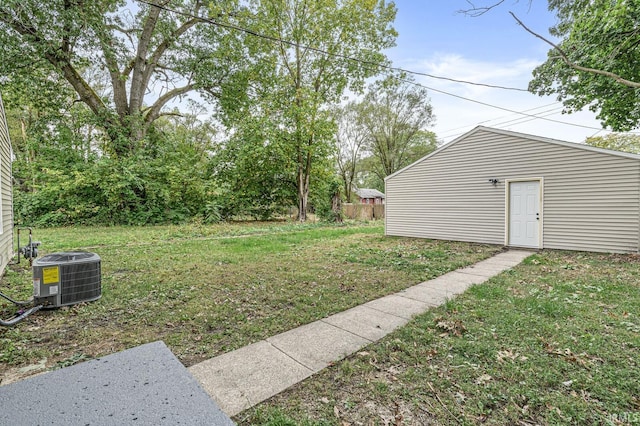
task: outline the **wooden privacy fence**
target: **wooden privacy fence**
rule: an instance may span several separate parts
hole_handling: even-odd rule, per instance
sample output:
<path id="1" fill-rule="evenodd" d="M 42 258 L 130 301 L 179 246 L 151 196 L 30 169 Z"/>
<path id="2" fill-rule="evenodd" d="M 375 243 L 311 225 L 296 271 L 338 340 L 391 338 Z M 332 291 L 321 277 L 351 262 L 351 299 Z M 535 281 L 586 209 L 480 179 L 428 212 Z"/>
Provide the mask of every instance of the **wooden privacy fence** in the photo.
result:
<path id="1" fill-rule="evenodd" d="M 346 203 L 342 205 L 342 212 L 345 218 L 354 219 L 365 220 L 384 219 L 384 205 L 380 204 L 356 204 Z"/>

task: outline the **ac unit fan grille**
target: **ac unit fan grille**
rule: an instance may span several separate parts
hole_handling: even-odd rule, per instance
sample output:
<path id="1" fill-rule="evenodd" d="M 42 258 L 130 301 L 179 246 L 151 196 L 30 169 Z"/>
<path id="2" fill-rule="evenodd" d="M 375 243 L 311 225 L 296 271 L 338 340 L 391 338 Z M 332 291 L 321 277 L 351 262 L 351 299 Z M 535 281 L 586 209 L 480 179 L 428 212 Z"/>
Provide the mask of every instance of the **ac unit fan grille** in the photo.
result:
<path id="1" fill-rule="evenodd" d="M 86 300 L 90 300 L 98 298 L 101 294 L 101 275 L 100 262 L 94 263 L 83 263 L 71 265 L 64 265 L 60 267 L 61 283 L 61 303 L 64 305 Z"/>
<path id="2" fill-rule="evenodd" d="M 57 263 L 64 262 L 69 262 L 83 260 L 94 258 L 96 255 L 93 253 L 81 251 L 76 251 L 74 252 L 69 252 L 55 253 L 47 255 L 41 258 L 39 262 L 53 262 Z"/>

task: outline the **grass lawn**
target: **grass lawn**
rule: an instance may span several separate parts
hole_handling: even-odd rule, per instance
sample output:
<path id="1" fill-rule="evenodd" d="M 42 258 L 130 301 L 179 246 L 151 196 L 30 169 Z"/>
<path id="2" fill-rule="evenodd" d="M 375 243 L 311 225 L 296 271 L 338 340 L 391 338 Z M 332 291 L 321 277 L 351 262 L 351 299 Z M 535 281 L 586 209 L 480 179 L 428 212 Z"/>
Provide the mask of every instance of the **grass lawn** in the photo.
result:
<path id="1" fill-rule="evenodd" d="M 529 258 L 521 265 L 472 288 L 462 295 L 414 319 L 410 324 L 264 403 L 236 416 L 238 424 L 294 425 L 423 425 L 490 424 L 494 425 L 575 424 L 640 424 L 640 258 L 636 255 L 613 255 L 546 250 Z"/>
<path id="2" fill-rule="evenodd" d="M 4 383 L 47 369 L 71 364 L 156 340 L 163 340 L 180 360 L 187 366 L 396 291 L 491 256 L 500 247 L 472 244 L 383 237 L 382 224 L 352 224 L 337 226 L 317 224 L 301 225 L 286 223 L 248 223 L 232 225 L 37 229 L 34 238 L 42 241 L 41 254 L 82 248 L 97 253 L 102 257 L 103 295 L 100 301 L 36 313 L 15 327 L 0 327 L 0 377 Z M 0 283 L 0 291 L 16 298 L 27 299 L 32 291 L 30 271 L 10 269 Z M 8 318 L 15 309 L 3 301 L 0 307 L 2 318 Z"/>

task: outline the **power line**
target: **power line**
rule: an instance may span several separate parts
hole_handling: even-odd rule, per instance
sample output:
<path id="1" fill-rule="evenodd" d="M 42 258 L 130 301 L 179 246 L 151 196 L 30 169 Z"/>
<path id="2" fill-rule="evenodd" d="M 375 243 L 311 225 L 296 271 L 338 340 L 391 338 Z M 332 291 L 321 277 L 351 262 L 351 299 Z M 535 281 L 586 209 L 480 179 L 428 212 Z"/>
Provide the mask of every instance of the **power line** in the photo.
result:
<path id="1" fill-rule="evenodd" d="M 489 122 L 506 118 L 513 116 L 515 114 L 509 114 L 505 115 L 471 124 L 445 130 L 440 133 L 449 133 L 461 129 L 487 123 Z M 547 104 L 522 111 L 523 112 L 529 112 L 534 111 L 538 109 L 545 108 L 554 105 L 560 104 L 560 102 L 555 102 Z"/>
<path id="2" fill-rule="evenodd" d="M 152 3 L 146 0 L 136 0 L 139 2 L 172 13 L 193 19 L 199 19 L 210 24 L 224 28 L 240 31 L 253 36 L 275 42 L 285 44 L 291 47 L 296 47 L 322 54 L 328 56 L 347 60 L 362 64 L 369 65 L 388 70 L 426 77 L 454 82 L 464 84 L 514 91 L 528 92 L 527 89 L 485 83 L 481 83 L 437 75 L 400 68 L 360 59 L 351 56 L 329 52 L 325 50 L 307 45 L 303 45 L 277 37 L 264 34 L 242 27 L 232 24 L 215 21 L 214 19 L 197 16 L 190 13 L 180 11 L 161 5 Z"/>
<path id="3" fill-rule="evenodd" d="M 520 117 L 501 122 L 493 124 L 491 125 L 495 127 L 511 124 L 519 124 L 540 118 L 551 116 L 562 112 L 563 108 L 554 108 L 547 110 L 538 112 L 534 114 L 537 118 L 524 117 Z"/>
<path id="4" fill-rule="evenodd" d="M 485 106 L 496 109 L 509 112 L 514 114 L 518 114 L 523 116 L 542 119 L 546 121 L 578 127 L 583 128 L 595 130 L 602 130 L 599 128 L 573 123 L 557 120 L 542 117 L 538 117 L 535 115 L 513 110 L 508 108 L 495 105 L 491 104 L 481 101 L 454 94 L 443 90 L 437 89 L 418 83 L 410 81 L 405 79 L 404 81 L 409 84 L 413 84 L 417 86 L 425 88 L 429 90 L 449 96 L 464 100 Z"/>
<path id="5" fill-rule="evenodd" d="M 193 19 L 198 19 L 210 24 L 224 28 L 240 31 L 253 36 L 264 39 L 288 45 L 288 46 L 302 48 L 328 56 L 343 59 L 361 64 L 375 67 L 368 70 L 376 71 L 380 68 L 390 71 L 398 71 L 412 74 L 458 82 L 466 84 L 496 88 L 507 90 L 528 92 L 524 89 L 479 83 L 462 80 L 458 80 L 446 77 L 435 76 L 425 73 L 421 73 L 363 60 L 345 55 L 331 53 L 321 49 L 309 46 L 301 45 L 291 41 L 268 35 L 262 34 L 252 30 L 228 23 L 224 23 L 218 22 L 210 18 L 199 17 L 189 13 L 175 10 L 162 5 L 155 4 L 145 0 L 136 0 L 139 2 L 172 13 Z M 391 76 L 396 79 L 422 88 L 477 104 L 534 119 L 539 119 L 560 124 L 576 127 L 594 130 L 602 130 L 601 128 L 562 121 L 534 115 L 504 107 L 473 99 L 442 90 L 433 88 L 410 80 L 400 78 L 396 76 Z"/>

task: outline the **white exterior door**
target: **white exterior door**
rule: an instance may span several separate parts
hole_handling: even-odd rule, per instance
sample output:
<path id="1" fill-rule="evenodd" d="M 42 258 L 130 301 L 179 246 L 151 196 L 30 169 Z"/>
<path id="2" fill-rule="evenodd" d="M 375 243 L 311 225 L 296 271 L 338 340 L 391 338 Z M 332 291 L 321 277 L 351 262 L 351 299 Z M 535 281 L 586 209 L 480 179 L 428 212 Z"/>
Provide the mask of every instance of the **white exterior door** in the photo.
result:
<path id="1" fill-rule="evenodd" d="M 527 181 L 525 182 L 509 182 L 509 245 L 514 246 L 539 248 L 540 238 L 540 181 Z"/>

